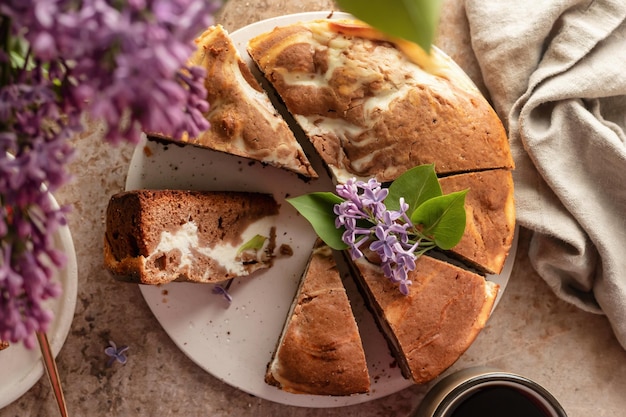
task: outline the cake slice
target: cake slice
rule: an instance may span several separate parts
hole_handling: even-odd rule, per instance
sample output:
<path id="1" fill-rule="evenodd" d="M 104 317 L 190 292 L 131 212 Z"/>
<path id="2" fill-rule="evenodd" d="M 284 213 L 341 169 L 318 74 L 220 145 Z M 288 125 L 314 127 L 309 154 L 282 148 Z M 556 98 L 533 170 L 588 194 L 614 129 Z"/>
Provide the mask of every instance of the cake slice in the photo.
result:
<path id="1" fill-rule="evenodd" d="M 455 257 L 484 273 L 499 274 L 502 270 L 514 237 L 515 225 L 514 191 L 511 171 L 500 169 L 461 174 L 440 178 L 440 184 L 445 194 L 468 189 L 465 200 L 466 218 L 465 232 L 460 241 L 449 253 Z"/>
<path id="2" fill-rule="evenodd" d="M 360 336 L 350 304 L 330 248 L 317 242 L 303 276 L 276 349 L 267 368 L 265 382 L 288 392 L 302 394 L 341 396 L 369 392 L 370 381 Z"/>
<path id="3" fill-rule="evenodd" d="M 435 378 L 455 362 L 474 340 L 488 319 L 498 291 L 498 285 L 486 280 L 481 276 L 428 256 L 421 256 L 416 263 L 416 269 L 408 274 L 413 283 L 407 296 L 399 292 L 397 285 L 384 276 L 380 267 L 363 258 L 351 262 L 359 285 L 380 328 L 384 334 L 404 376 L 417 384 L 425 383 Z"/>
<path id="4" fill-rule="evenodd" d="M 2 340 L 0 340 L 0 350 L 3 350 L 9 347 L 9 342 Z"/>
<path id="5" fill-rule="evenodd" d="M 312 167 L 303 150 L 285 121 L 274 108 L 267 95 L 244 62 L 225 29 L 221 25 L 211 27 L 196 39 L 197 49 L 190 59 L 190 64 L 204 67 L 207 72 L 205 84 L 210 109 L 206 116 L 212 126 L 197 137 L 184 136 L 182 140 L 191 144 L 248 158 L 289 170 L 308 178 L 317 178 L 317 174 Z M 157 132 L 150 132 L 151 136 L 164 137 Z"/>
<path id="6" fill-rule="evenodd" d="M 144 284 L 162 284 L 174 281 L 188 281 L 204 283 L 212 283 L 224 281 L 234 277 L 249 275 L 258 270 L 272 266 L 275 247 L 275 223 L 279 207 L 271 195 L 257 193 L 168 190 L 133 190 L 111 196 L 106 212 L 106 227 L 104 243 L 104 258 L 106 267 L 117 279 Z"/>
<path id="7" fill-rule="evenodd" d="M 247 49 L 253 60 L 281 97 L 287 108 L 304 131 L 336 181 L 342 183 L 353 177 L 364 180 L 374 177 L 382 183 L 392 181 L 407 170 L 418 165 L 434 163 L 439 175 L 497 168 L 513 168 L 513 162 L 504 128 L 496 113 L 463 71 L 437 49 L 432 52 L 435 67 L 426 71 L 393 43 L 370 27 L 358 22 L 322 19 L 277 27 L 250 40 Z"/>

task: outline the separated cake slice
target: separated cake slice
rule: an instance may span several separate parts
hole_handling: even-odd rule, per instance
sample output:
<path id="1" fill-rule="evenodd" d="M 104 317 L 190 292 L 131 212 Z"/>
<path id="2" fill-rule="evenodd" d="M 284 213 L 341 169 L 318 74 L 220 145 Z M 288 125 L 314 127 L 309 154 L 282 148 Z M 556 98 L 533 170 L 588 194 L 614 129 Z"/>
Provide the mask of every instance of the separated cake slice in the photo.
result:
<path id="1" fill-rule="evenodd" d="M 275 247 L 275 223 L 279 207 L 271 195 L 240 192 L 212 192 L 173 190 L 134 190 L 115 195 L 110 199 L 106 212 L 106 227 L 104 243 L 105 266 L 117 279 L 146 284 L 162 284 L 173 281 L 188 281 L 206 283 L 215 283 L 239 276 L 245 276 L 272 265 Z"/>
<path id="2" fill-rule="evenodd" d="M 410 59 L 406 42 L 401 49 L 370 27 L 355 21 L 331 20 L 314 20 L 275 28 L 250 40 L 247 47 L 250 56 L 281 97 L 289 111 L 300 125 L 336 180 L 341 183 L 352 177 L 365 180 L 374 177 L 381 182 L 389 182 L 416 165 L 435 163 L 438 174 L 445 174 L 499 168 L 513 168 L 513 163 L 505 131 L 499 118 L 486 100 L 463 71 L 437 49 L 432 52 L 434 66 L 427 71 Z"/>
<path id="3" fill-rule="evenodd" d="M 212 126 L 197 137 L 183 137 L 184 142 L 260 161 L 280 168 L 284 168 L 306 177 L 317 178 L 317 174 L 312 167 L 303 150 L 285 121 L 274 108 L 267 95 L 244 62 L 225 29 L 219 25 L 211 27 L 196 39 L 197 49 L 190 59 L 191 64 L 203 67 L 207 70 L 205 85 L 210 109 L 206 116 Z M 151 131 L 149 135 L 163 137 L 156 132 Z"/>
<path id="4" fill-rule="evenodd" d="M 350 304 L 330 248 L 317 242 L 303 276 L 275 352 L 268 366 L 265 381 L 291 393 L 320 395 L 341 396 L 369 392 L 370 381 L 360 336 Z"/>
<path id="5" fill-rule="evenodd" d="M 469 189 L 465 199 L 466 219 L 466 225 L 464 233 L 460 241 L 449 253 L 482 272 L 493 274 L 501 273 L 514 237 L 515 226 L 514 188 L 511 172 L 506 169 L 493 170 L 460 174 L 439 179 L 444 194 Z"/>
<path id="6" fill-rule="evenodd" d="M 379 326 L 384 334 L 404 376 L 417 384 L 426 383 L 439 375 L 456 361 L 472 343 L 487 321 L 498 292 L 498 285 L 486 280 L 481 276 L 428 256 L 421 256 L 416 262 L 416 269 L 408 274 L 412 282 L 408 295 L 403 295 L 395 284 L 385 277 L 380 267 L 363 258 L 351 262 L 359 284 Z"/>

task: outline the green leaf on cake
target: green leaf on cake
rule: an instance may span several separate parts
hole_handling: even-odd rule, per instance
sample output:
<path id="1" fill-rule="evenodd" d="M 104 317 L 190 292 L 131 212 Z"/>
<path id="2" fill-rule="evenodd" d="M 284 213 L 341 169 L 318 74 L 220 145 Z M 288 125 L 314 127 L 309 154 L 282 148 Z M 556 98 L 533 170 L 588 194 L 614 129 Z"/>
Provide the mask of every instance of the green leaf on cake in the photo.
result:
<path id="1" fill-rule="evenodd" d="M 257 251 L 263 248 L 264 243 L 267 239 L 267 237 L 257 234 L 252 238 L 241 246 L 238 250 L 237 254 L 240 254 L 248 250 L 253 250 Z"/>
<path id="2" fill-rule="evenodd" d="M 424 51 L 429 52 L 435 36 L 440 14 L 442 0 L 387 0 L 383 1 L 367 0 L 337 0 L 338 6 L 344 11 L 349 13 L 373 27 L 389 35 L 405 39 L 418 44 Z"/>
<path id="3" fill-rule="evenodd" d="M 407 214 L 410 218 L 413 211 L 423 203 L 432 198 L 442 196 L 442 190 L 435 172 L 434 164 L 417 166 L 407 171 L 392 182 L 389 188 L 389 193 L 385 200 L 385 204 L 388 210 L 397 210 L 400 208 L 399 203 L 400 197 L 404 197 L 405 201 L 409 206 L 409 210 Z"/>
<path id="4" fill-rule="evenodd" d="M 334 206 L 344 201 L 338 196 L 329 192 L 316 192 L 292 198 L 286 200 L 303 215 L 308 220 L 319 237 L 330 247 L 337 250 L 342 250 L 348 247 L 342 240 L 344 229 L 338 229 L 335 224 Z"/>
<path id="5" fill-rule="evenodd" d="M 411 221 L 415 224 L 422 225 L 422 233 L 433 240 L 438 247 L 445 250 L 451 249 L 459 242 L 463 235 L 466 223 L 465 198 L 468 190 L 463 190 L 433 198 L 426 201 L 418 207 L 411 215 Z"/>

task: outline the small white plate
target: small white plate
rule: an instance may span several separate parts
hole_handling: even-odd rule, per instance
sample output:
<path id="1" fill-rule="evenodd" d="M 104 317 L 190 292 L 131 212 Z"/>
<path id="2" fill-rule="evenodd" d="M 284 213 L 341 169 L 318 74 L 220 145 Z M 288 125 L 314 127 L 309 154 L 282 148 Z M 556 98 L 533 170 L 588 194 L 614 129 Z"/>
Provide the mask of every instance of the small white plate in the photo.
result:
<path id="1" fill-rule="evenodd" d="M 126 189 L 182 189 L 270 192 L 281 206 L 278 220 L 277 243 L 291 246 L 294 253 L 292 257 L 278 259 L 272 268 L 256 274 L 252 277 L 235 279 L 229 291 L 234 299 L 229 308 L 221 297 L 212 293 L 213 286 L 187 283 L 173 283 L 161 286 L 140 286 L 144 298 L 161 325 L 181 350 L 206 371 L 227 383 L 253 395 L 279 403 L 307 407 L 335 407 L 362 403 L 397 392 L 411 385 L 401 374 L 388 350 L 387 344 L 363 302 L 352 279 L 348 277 L 344 280 L 362 336 L 372 382 L 371 393 L 346 397 L 332 397 L 290 394 L 264 383 L 265 370 L 277 342 L 303 270 L 316 237 L 310 225 L 286 202 L 284 198 L 316 191 L 334 191 L 333 186 L 318 158 L 311 158 L 314 167 L 321 176 L 319 180 L 305 182 L 292 173 L 234 156 L 195 147 L 147 141 L 145 137 L 135 150 L 127 176 Z M 245 49 L 248 39 L 277 26 L 301 21 L 328 17 L 328 12 L 312 12 L 285 16 L 255 23 L 232 33 L 232 38 L 243 57 L 253 69 Z M 489 278 L 501 285 L 502 292 L 507 284 L 515 252 L 513 247 L 503 274 Z M 296 133 L 306 151 L 312 155 L 305 138 Z M 346 18 L 347 14 L 335 13 L 332 18 Z M 279 103 L 275 103 L 284 112 Z"/>
<path id="2" fill-rule="evenodd" d="M 64 252 L 67 258 L 67 263 L 63 270 L 58 271 L 56 278 L 62 286 L 62 295 L 58 298 L 47 301 L 47 305 L 55 315 L 47 334 L 55 358 L 61 349 L 69 332 L 74 315 L 77 295 L 77 263 L 73 241 L 68 226 L 61 226 L 55 236 L 55 247 Z M 0 410 L 20 397 L 26 392 L 40 379 L 44 372 L 44 368 L 40 349 L 36 346 L 30 350 L 25 348 L 20 342 L 0 352 Z"/>

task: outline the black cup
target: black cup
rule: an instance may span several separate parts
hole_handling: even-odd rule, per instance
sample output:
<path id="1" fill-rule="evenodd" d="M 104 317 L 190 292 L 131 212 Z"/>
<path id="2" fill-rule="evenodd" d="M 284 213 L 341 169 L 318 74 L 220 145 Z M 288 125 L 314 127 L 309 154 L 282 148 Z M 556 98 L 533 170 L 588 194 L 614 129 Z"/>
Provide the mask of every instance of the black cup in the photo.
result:
<path id="1" fill-rule="evenodd" d="M 465 369 L 452 374 L 439 381 L 425 396 L 413 417 L 473 417 L 477 416 L 486 417 L 515 417 L 519 416 L 530 417 L 567 417 L 565 411 L 554 397 L 544 388 L 535 382 L 523 376 L 488 368 L 481 367 Z"/>

